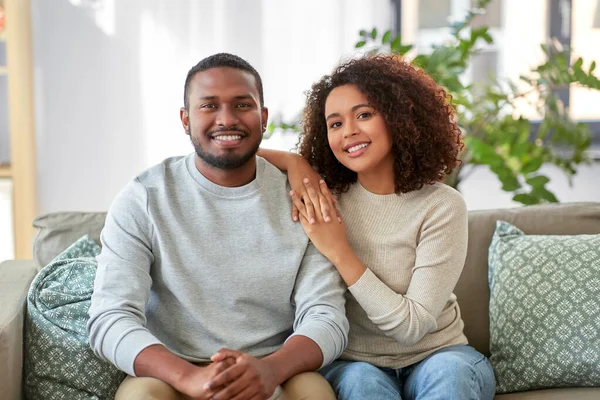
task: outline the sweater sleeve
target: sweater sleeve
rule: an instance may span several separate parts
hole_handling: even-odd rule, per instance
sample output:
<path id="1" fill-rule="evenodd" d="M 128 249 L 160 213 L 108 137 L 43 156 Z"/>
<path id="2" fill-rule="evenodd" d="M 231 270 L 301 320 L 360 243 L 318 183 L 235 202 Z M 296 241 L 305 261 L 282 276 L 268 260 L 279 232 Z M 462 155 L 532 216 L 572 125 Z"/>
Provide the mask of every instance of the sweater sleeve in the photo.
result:
<path id="1" fill-rule="evenodd" d="M 342 354 L 347 345 L 349 325 L 345 313 L 345 293 L 346 289 L 339 275 L 333 266 L 324 256 L 319 253 L 312 243 L 309 243 L 301 264 L 296 281 L 293 294 L 293 302 L 296 309 L 295 313 L 294 332 L 292 336 L 299 335 L 306 336 L 315 342 L 321 349 L 323 356 L 322 366 L 328 365 Z"/>
<path id="2" fill-rule="evenodd" d="M 375 324 L 388 336 L 392 337 L 404 346 L 411 346 L 417 343 L 427 334 L 437 329 L 437 320 L 445 306 L 451 299 L 452 293 L 459 278 L 466 258 L 468 221 L 466 206 L 462 197 L 458 192 L 451 191 L 449 196 L 445 196 L 430 209 L 423 222 L 417 240 L 415 264 L 412 270 L 412 277 L 405 296 L 395 292 L 382 281 L 369 268 L 349 290 L 367 314 L 370 320 Z"/>
<path id="3" fill-rule="evenodd" d="M 109 209 L 104 228 L 101 234 L 102 250 L 98 258 L 98 267 L 89 314 L 90 318 L 87 327 L 90 339 L 90 344 L 95 354 L 101 358 L 109 361 L 128 374 L 134 376 L 134 360 L 143 349 L 160 341 L 150 333 L 146 327 L 145 307 L 149 298 L 152 281 L 150 275 L 150 267 L 154 260 L 151 248 L 153 229 L 147 214 L 147 193 L 145 187 L 137 180 L 130 183 L 117 197 Z"/>

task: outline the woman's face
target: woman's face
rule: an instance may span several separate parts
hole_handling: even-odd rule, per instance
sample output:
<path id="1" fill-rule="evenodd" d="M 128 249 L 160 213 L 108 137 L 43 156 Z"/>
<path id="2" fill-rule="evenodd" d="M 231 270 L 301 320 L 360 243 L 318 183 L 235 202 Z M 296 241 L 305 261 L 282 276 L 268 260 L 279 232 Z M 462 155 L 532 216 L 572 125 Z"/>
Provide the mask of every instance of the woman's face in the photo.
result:
<path id="1" fill-rule="evenodd" d="M 392 140 L 382 115 L 370 105 L 365 95 L 355 85 L 344 85 L 333 89 L 326 100 L 325 111 L 329 145 L 335 156 L 344 166 L 360 175 L 382 172 L 386 174 L 393 171 L 394 156 L 392 152 Z"/>

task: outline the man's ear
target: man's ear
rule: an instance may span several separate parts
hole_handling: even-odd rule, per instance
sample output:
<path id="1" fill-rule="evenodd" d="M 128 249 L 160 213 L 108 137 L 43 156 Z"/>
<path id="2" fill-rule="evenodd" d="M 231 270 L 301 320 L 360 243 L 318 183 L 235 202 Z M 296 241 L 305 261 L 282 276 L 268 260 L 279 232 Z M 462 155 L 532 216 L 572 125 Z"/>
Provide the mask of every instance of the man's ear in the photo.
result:
<path id="1" fill-rule="evenodd" d="M 268 123 L 268 108 L 266 107 L 262 107 L 261 113 L 262 121 L 262 133 L 265 133 Z"/>
<path id="2" fill-rule="evenodd" d="M 189 134 L 189 114 L 185 107 L 181 107 L 180 110 L 180 119 L 183 127 L 186 134 Z"/>

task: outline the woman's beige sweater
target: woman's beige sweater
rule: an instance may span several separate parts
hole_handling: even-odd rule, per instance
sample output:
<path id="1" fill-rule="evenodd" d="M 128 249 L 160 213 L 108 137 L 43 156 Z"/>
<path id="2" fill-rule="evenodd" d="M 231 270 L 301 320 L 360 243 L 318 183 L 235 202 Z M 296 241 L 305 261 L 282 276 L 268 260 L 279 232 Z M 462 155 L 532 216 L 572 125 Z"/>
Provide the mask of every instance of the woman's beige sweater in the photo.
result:
<path id="1" fill-rule="evenodd" d="M 350 323 L 349 344 L 341 359 L 365 361 L 381 367 L 401 368 L 420 361 L 437 350 L 454 344 L 466 344 L 460 310 L 453 292 L 464 265 L 467 247 L 467 213 L 464 200 L 457 191 L 441 183 L 426 185 L 420 190 L 402 194 L 378 195 L 369 192 L 357 182 L 339 199 L 339 208 L 346 224 L 349 244 L 368 269 L 359 280 L 348 289 L 346 310 Z"/>

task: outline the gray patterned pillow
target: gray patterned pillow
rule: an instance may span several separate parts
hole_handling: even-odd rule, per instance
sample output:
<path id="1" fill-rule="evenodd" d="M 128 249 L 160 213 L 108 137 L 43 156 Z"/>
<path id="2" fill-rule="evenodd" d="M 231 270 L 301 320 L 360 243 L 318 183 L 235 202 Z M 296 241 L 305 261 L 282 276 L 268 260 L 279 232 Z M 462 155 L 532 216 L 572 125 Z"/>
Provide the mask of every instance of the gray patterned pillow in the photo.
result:
<path id="1" fill-rule="evenodd" d="M 553 236 L 527 235 L 508 222 L 498 221 L 489 252 L 490 318 L 490 359 L 496 375 L 498 393 L 558 387 L 600 386 L 600 235 Z"/>
<path id="2" fill-rule="evenodd" d="M 94 355 L 89 344 L 86 326 L 97 265 L 94 257 L 100 253 L 100 247 L 86 235 L 67 249 L 40 271 L 33 281 L 28 294 L 25 340 L 25 387 L 26 399 L 39 400 L 63 399 L 67 400 L 100 399 L 112 399 L 125 374 L 117 369 L 111 364 L 101 360 Z"/>

